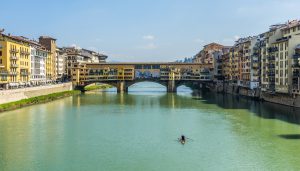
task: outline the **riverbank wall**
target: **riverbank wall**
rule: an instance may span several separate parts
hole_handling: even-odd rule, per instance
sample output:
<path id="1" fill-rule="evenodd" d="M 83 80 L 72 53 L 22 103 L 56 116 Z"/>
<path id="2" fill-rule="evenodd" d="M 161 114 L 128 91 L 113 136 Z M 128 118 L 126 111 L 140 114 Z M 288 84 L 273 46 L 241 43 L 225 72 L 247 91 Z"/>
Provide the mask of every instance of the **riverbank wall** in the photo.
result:
<path id="1" fill-rule="evenodd" d="M 294 107 L 299 107 L 300 109 L 300 96 L 298 95 L 293 95 L 278 93 L 272 94 L 267 92 L 263 92 L 259 89 L 254 89 L 252 90 L 248 88 L 239 86 L 234 84 L 219 82 L 214 82 L 216 83 L 211 83 L 207 84 L 207 89 L 208 87 L 210 91 L 218 93 L 224 93 L 229 94 L 251 98 L 255 100 L 267 101 L 268 102 L 284 105 Z"/>
<path id="2" fill-rule="evenodd" d="M 0 104 L 3 104 L 18 101 L 23 99 L 27 99 L 40 96 L 47 95 L 55 93 L 63 92 L 73 90 L 73 88 L 72 83 L 62 83 L 64 84 L 49 85 L 47 86 L 33 87 L 18 89 L 8 90 L 4 90 L 0 91 Z"/>

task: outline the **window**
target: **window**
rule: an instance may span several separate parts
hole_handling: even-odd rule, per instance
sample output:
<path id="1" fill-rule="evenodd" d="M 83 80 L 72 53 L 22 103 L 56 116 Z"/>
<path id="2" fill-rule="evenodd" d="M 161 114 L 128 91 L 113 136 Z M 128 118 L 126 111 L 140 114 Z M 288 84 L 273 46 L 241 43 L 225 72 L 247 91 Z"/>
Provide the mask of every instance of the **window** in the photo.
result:
<path id="1" fill-rule="evenodd" d="M 0 56 L 2 56 L 2 51 L 0 51 Z"/>

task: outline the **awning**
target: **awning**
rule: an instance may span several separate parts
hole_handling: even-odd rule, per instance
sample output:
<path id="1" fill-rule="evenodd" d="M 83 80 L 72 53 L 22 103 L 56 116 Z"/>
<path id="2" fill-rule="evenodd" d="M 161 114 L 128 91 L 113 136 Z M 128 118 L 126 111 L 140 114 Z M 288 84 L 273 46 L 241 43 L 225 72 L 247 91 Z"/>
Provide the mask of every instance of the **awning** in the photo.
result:
<path id="1" fill-rule="evenodd" d="M 12 87 L 17 86 L 19 86 L 19 84 L 17 83 L 9 83 L 8 85 Z"/>

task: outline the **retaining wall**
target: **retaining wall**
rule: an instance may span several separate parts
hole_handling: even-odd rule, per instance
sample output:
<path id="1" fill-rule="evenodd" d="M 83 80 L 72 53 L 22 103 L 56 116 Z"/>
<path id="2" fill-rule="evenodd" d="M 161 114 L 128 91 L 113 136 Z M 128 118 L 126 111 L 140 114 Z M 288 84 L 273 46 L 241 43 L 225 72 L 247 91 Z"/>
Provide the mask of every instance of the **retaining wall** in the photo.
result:
<path id="1" fill-rule="evenodd" d="M 7 90 L 1 90 L 0 93 L 0 104 L 2 104 L 16 101 L 33 97 L 51 94 L 60 92 L 69 91 L 73 89 L 72 83 L 64 83 L 62 84 L 52 85 L 36 87 L 23 88 L 19 89 Z"/>
<path id="2" fill-rule="evenodd" d="M 258 89 L 253 90 L 243 87 L 237 85 L 233 85 L 228 83 L 223 84 L 219 83 L 212 83 L 208 85 L 208 86 L 211 91 L 218 93 L 225 93 L 240 96 L 250 97 L 258 100 L 259 99 L 270 102 L 283 105 L 295 107 L 300 107 L 300 96 L 294 95 L 275 93 L 277 94 L 271 94 L 266 92 L 262 92 Z"/>
<path id="3" fill-rule="evenodd" d="M 262 92 L 260 98 L 263 100 L 274 103 L 290 106 L 295 107 L 300 107 L 300 96 L 296 96 L 295 94 L 295 96 L 284 94 L 271 94 Z"/>

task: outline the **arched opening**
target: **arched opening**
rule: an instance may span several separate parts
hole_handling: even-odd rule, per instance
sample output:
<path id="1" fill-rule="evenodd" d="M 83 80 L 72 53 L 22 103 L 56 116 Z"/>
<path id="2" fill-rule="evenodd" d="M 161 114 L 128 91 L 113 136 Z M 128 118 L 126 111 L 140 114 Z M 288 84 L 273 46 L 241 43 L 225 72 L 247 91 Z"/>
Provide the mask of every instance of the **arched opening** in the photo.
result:
<path id="1" fill-rule="evenodd" d="M 85 86 L 84 89 L 86 91 L 104 91 L 117 92 L 117 88 L 115 84 L 106 83 L 96 82 L 97 83 L 92 83 Z"/>
<path id="2" fill-rule="evenodd" d="M 147 81 L 143 81 L 141 82 L 137 82 L 133 84 L 128 87 L 128 92 L 132 94 L 143 94 L 148 92 L 149 93 L 154 94 L 152 93 L 159 94 L 165 94 L 167 90 L 166 85 L 163 85 L 162 83 Z"/>
<path id="3" fill-rule="evenodd" d="M 193 91 L 192 88 L 191 88 L 188 86 L 184 84 L 180 84 L 177 88 L 177 94 L 182 95 L 191 95 Z"/>

